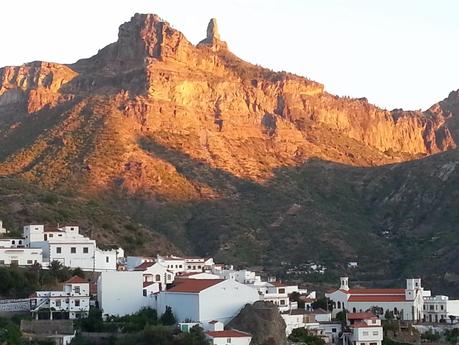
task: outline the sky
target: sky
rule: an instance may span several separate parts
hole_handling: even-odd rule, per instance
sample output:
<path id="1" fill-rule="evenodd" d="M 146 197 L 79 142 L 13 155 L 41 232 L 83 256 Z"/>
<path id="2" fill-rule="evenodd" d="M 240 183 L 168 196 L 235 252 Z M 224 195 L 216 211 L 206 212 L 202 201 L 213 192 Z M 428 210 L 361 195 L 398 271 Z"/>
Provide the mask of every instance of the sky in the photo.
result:
<path id="1" fill-rule="evenodd" d="M 221 38 L 227 42 L 231 51 L 243 59 L 272 69 L 293 72 L 324 84 L 327 91 L 342 96 L 367 97 L 369 101 L 383 108 L 426 109 L 447 96 L 449 92 L 459 88 L 459 1 L 453 0 L 219 0 L 1 0 L 0 5 L 0 66 L 17 65 L 36 60 L 71 63 L 81 58 L 95 55 L 98 50 L 117 39 L 118 27 L 135 13 L 155 13 L 170 23 L 195 44 L 204 38 L 208 21 L 213 17 L 217 18 Z"/>

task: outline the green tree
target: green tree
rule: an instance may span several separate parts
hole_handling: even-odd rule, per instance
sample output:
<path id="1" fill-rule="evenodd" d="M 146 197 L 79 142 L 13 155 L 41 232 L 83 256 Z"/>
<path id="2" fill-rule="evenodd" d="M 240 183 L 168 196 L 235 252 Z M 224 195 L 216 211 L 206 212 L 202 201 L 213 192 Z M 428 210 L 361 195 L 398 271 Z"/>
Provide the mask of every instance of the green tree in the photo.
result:
<path id="1" fill-rule="evenodd" d="M 197 325 L 190 329 L 189 333 L 186 333 L 181 339 L 177 341 L 177 345 L 208 345 L 208 342 L 203 332 L 203 329 Z"/>
<path id="2" fill-rule="evenodd" d="M 170 306 L 166 306 L 166 309 L 164 313 L 159 320 L 161 324 L 166 325 L 172 325 L 176 324 L 176 319 L 172 311 L 172 309 Z"/>
<path id="3" fill-rule="evenodd" d="M 325 297 L 321 297 L 323 298 L 318 299 L 314 302 L 311 305 L 313 309 L 316 309 L 321 308 L 328 311 L 332 309 L 330 305 L 330 301 Z"/>
<path id="4" fill-rule="evenodd" d="M 346 321 L 346 311 L 341 311 L 337 313 L 335 319 L 336 317 L 336 320 L 342 323 L 345 323 Z"/>
<path id="5" fill-rule="evenodd" d="M 78 268 L 73 269 L 72 274 L 72 276 L 77 276 L 84 279 L 85 278 L 85 274 L 81 268 L 80 267 L 76 267 Z"/>
<path id="6" fill-rule="evenodd" d="M 292 330 L 292 332 L 288 338 L 289 340 L 293 342 L 304 343 L 308 345 L 325 345 L 325 341 L 321 338 L 317 336 L 311 334 L 304 328 L 297 328 Z"/>
<path id="7" fill-rule="evenodd" d="M 80 327 L 82 331 L 91 332 L 102 332 L 104 329 L 104 325 L 102 317 L 102 311 L 98 309 L 92 307 L 89 311 L 87 318 L 84 318 L 79 321 L 79 327 Z"/>
<path id="8" fill-rule="evenodd" d="M 18 325 L 17 325 L 13 323 L 9 320 L 4 318 L 0 318 L 0 344 L 15 345 L 19 345 L 21 340 L 21 335 L 22 335 Z"/>

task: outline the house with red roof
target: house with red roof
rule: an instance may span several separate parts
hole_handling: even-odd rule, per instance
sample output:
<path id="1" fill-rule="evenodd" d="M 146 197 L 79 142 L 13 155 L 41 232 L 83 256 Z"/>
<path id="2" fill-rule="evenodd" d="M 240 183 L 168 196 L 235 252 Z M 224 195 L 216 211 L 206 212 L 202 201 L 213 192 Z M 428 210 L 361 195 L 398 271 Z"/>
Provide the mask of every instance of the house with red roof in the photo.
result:
<path id="1" fill-rule="evenodd" d="M 167 306 L 170 306 L 178 322 L 194 322 L 205 323 L 214 320 L 222 322 L 225 324 L 235 317 L 246 304 L 251 304 L 261 298 L 256 290 L 248 286 L 232 280 L 212 279 L 176 279 L 172 287 L 157 294 L 157 303 L 156 308 L 159 314 L 164 313 Z"/>
<path id="2" fill-rule="evenodd" d="M 361 312 L 372 310 L 376 311 L 382 319 L 387 311 L 394 314 L 394 316 L 403 320 L 412 321 L 422 320 L 423 316 L 423 307 L 424 301 L 423 297 L 424 291 L 420 279 L 406 279 L 406 288 L 363 289 L 359 288 L 354 289 L 349 287 L 348 277 L 340 277 L 341 283 L 339 289 L 324 294 L 332 303 L 333 310 L 331 315 L 335 316 L 339 312 L 345 310 L 352 313 Z"/>
<path id="3" fill-rule="evenodd" d="M 346 313 L 347 325 L 349 328 L 349 332 L 344 333 L 344 337 L 348 337 L 348 342 L 344 341 L 343 343 L 349 343 L 357 345 L 381 345 L 383 338 L 383 328 L 381 324 L 381 320 L 377 316 L 370 312 L 359 312 L 355 313 Z"/>
<path id="4" fill-rule="evenodd" d="M 53 319 L 53 314 L 57 313 L 61 314 L 61 318 L 75 319 L 79 318 L 86 317 L 89 311 L 90 290 L 89 281 L 78 276 L 74 276 L 64 283 L 63 291 L 38 291 L 30 296 L 30 309 L 32 313 L 37 319 L 41 310 L 49 310 L 49 315 L 50 319 Z"/>

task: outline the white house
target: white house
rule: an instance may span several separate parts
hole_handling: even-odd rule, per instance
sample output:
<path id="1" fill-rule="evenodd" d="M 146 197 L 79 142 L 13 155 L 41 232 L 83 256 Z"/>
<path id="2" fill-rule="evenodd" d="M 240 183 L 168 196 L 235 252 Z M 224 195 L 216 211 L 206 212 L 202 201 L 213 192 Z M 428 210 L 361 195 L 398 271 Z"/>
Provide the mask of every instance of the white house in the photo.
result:
<path id="1" fill-rule="evenodd" d="M 381 345 L 383 338 L 383 329 L 380 321 L 376 316 L 371 313 L 347 313 L 347 323 L 350 328 L 350 334 L 346 334 L 349 338 L 351 344 L 360 345 Z"/>
<path id="2" fill-rule="evenodd" d="M 211 270 L 214 265 L 213 258 L 189 257 L 181 257 L 172 255 L 168 256 L 163 256 L 157 255 L 156 262 L 164 266 L 171 271 L 177 273 L 202 272 L 206 270 Z"/>
<path id="3" fill-rule="evenodd" d="M 52 319 L 54 311 L 62 313 L 70 319 L 74 319 L 87 316 L 89 309 L 89 301 L 90 297 L 89 282 L 86 280 L 77 276 L 74 276 L 65 283 L 63 291 L 38 291 L 30 297 L 30 310 L 38 319 L 38 312 L 42 309 L 50 309 L 50 319 Z"/>
<path id="4" fill-rule="evenodd" d="M 157 296 L 157 310 L 160 315 L 165 312 L 166 306 L 170 306 L 178 322 L 190 321 L 204 323 L 213 320 L 220 321 L 226 324 L 247 304 L 253 303 L 260 299 L 257 291 L 243 284 L 230 280 L 208 279 L 178 279 L 170 289 L 160 292 Z"/>
<path id="5" fill-rule="evenodd" d="M 342 277 L 340 288 L 324 295 L 332 301 L 333 309 L 333 317 L 340 311 L 346 310 L 352 312 L 362 312 L 376 308 L 380 316 L 383 317 L 387 311 L 392 312 L 398 317 L 403 320 L 413 321 L 422 320 L 424 299 L 423 301 L 423 290 L 420 279 L 407 279 L 407 283 L 406 288 L 397 289 L 392 288 L 388 289 L 349 289 L 348 277 Z"/>
<path id="6" fill-rule="evenodd" d="M 252 335 L 248 333 L 236 330 L 222 330 L 220 331 L 211 331 L 205 332 L 205 336 L 209 341 L 211 345 L 249 345 L 252 339 Z"/>
<path id="7" fill-rule="evenodd" d="M 174 256 L 163 256 L 157 255 L 157 257 L 156 262 L 162 265 L 175 274 L 182 272 L 186 272 L 185 263 L 185 259 L 180 257 Z"/>
<path id="8" fill-rule="evenodd" d="M 450 316 L 454 316 L 455 318 L 459 318 L 459 300 L 450 300 L 448 296 L 439 295 L 435 296 L 424 296 L 423 317 L 423 321 L 432 323 L 445 322 L 450 322 Z"/>
<path id="9" fill-rule="evenodd" d="M 1 219 L 0 222 L 0 236 L 1 234 L 5 234 L 7 233 L 6 228 L 3 227 L 3 223 Z"/>
<path id="10" fill-rule="evenodd" d="M 167 285 L 173 283 L 175 274 L 162 265 L 158 263 L 148 262 L 150 261 L 145 261 L 134 269 L 134 271 L 142 272 L 143 278 L 143 283 L 154 283 L 158 284 L 158 291 L 165 290 Z M 150 286 L 150 284 L 145 286 Z"/>
<path id="11" fill-rule="evenodd" d="M 58 261 L 63 265 L 68 267 L 75 268 L 79 267 L 84 270 L 102 271 L 111 270 L 116 270 L 117 266 L 118 258 L 124 257 L 124 252 L 121 248 L 110 250 L 102 250 L 96 247 L 96 241 L 79 234 L 79 226 L 66 226 L 51 230 L 45 229 L 44 225 L 28 225 L 23 228 L 24 243 L 27 248 L 41 248 L 43 252 L 43 263 L 46 265 L 53 261 Z"/>
<path id="12" fill-rule="evenodd" d="M 0 265 L 8 265 L 15 264 L 19 266 L 30 266 L 36 264 L 43 265 L 42 258 L 42 250 L 38 248 L 25 248 L 25 243 L 24 239 L 18 238 L 0 238 Z"/>
<path id="13" fill-rule="evenodd" d="M 122 316 L 135 313 L 141 309 L 148 306 L 156 307 L 148 303 L 152 300 L 144 296 L 144 282 L 143 271 L 105 271 L 100 274 L 97 283 L 97 298 L 100 308 L 104 315 L 113 315 Z"/>

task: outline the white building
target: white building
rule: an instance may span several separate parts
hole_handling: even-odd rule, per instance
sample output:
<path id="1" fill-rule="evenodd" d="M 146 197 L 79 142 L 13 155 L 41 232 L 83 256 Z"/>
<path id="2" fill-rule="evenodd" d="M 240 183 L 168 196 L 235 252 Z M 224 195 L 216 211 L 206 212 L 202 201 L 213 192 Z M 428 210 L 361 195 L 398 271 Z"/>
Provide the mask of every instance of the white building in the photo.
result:
<path id="1" fill-rule="evenodd" d="M 383 338 L 383 329 L 380 320 L 374 315 L 370 313 L 347 313 L 347 322 L 350 329 L 350 334 L 346 334 L 349 338 L 351 344 L 360 345 L 381 345 Z"/>
<path id="2" fill-rule="evenodd" d="M 111 270 L 116 270 L 117 266 L 118 258 L 124 257 L 124 252 L 121 248 L 105 251 L 97 248 L 96 241 L 79 234 L 79 226 L 66 226 L 52 230 L 46 230 L 43 225 L 28 225 L 23 228 L 24 243 L 27 248 L 41 248 L 43 252 L 43 262 L 45 265 L 57 260 L 63 265 L 68 267 L 75 268 L 79 267 L 84 270 L 102 271 Z"/>
<path id="3" fill-rule="evenodd" d="M 251 304 L 260 299 L 257 291 L 243 284 L 230 280 L 208 279 L 177 279 L 173 287 L 165 291 L 160 292 L 157 296 L 157 305 L 156 309 L 160 315 L 165 312 L 166 306 L 170 306 L 178 322 L 182 322 L 187 321 L 205 323 L 212 320 L 220 321 L 226 324 L 247 304 Z"/>
<path id="4" fill-rule="evenodd" d="M 122 316 L 132 314 L 137 312 L 144 307 L 156 307 L 148 303 L 153 300 L 143 295 L 144 283 L 143 271 L 105 271 L 100 274 L 97 283 L 97 298 L 100 308 L 104 315 L 113 315 Z"/>
<path id="5" fill-rule="evenodd" d="M 420 279 L 407 279 L 406 289 L 350 289 L 347 277 L 342 277 L 340 288 L 324 295 L 331 300 L 333 305 L 333 310 L 332 315 L 334 316 L 339 312 L 345 310 L 352 312 L 364 312 L 376 308 L 378 309 L 378 313 L 382 318 L 388 310 L 396 316 L 403 320 L 412 321 L 422 320 L 423 312 L 423 290 Z"/>
<path id="6" fill-rule="evenodd" d="M 0 265 L 9 265 L 13 264 L 20 266 L 30 266 L 36 264 L 43 265 L 42 256 L 43 258 L 42 249 L 38 248 L 30 248 L 16 247 L 6 248 L 0 247 Z"/>
<path id="7" fill-rule="evenodd" d="M 145 261 L 134 269 L 134 271 L 142 272 L 143 280 L 144 283 L 153 283 L 158 285 L 157 291 L 165 290 L 168 284 L 172 284 L 174 280 L 175 274 L 167 269 L 162 264 Z M 144 288 L 153 285 L 151 284 L 144 284 Z M 154 293 L 155 291 L 149 291 Z"/>
<path id="8" fill-rule="evenodd" d="M 64 291 L 38 291 L 30 297 L 30 308 L 32 313 L 38 318 L 38 312 L 42 309 L 50 309 L 50 319 L 52 319 L 54 312 L 64 313 L 64 315 L 71 319 L 86 317 L 89 311 L 89 300 L 90 298 L 89 285 L 88 281 L 77 276 L 74 276 L 64 284 Z"/>
<path id="9" fill-rule="evenodd" d="M 249 345 L 252 339 L 252 335 L 248 333 L 235 330 L 222 330 L 220 331 L 209 331 L 204 333 L 206 337 L 209 341 L 211 345 Z"/>
<path id="10" fill-rule="evenodd" d="M 423 317 L 423 321 L 432 323 L 445 322 L 450 322 L 450 316 L 454 316 L 455 318 L 459 318 L 459 300 L 451 300 L 446 296 L 440 295 L 435 296 L 424 296 Z"/>
<path id="11" fill-rule="evenodd" d="M 157 255 L 157 257 L 156 262 L 162 265 L 175 274 L 183 272 L 186 272 L 185 263 L 185 259 L 180 257 L 174 256 L 163 256 Z"/>
<path id="12" fill-rule="evenodd" d="M 211 270 L 214 265 L 214 261 L 213 258 L 189 257 L 181 257 L 172 255 L 168 256 L 163 256 L 157 255 L 156 262 L 164 266 L 171 271 L 175 273 L 179 273 L 202 272 L 207 270 Z"/>
<path id="13" fill-rule="evenodd" d="M 3 227 L 3 223 L 0 219 L 0 235 L 5 234 L 7 233 L 6 228 Z"/>

